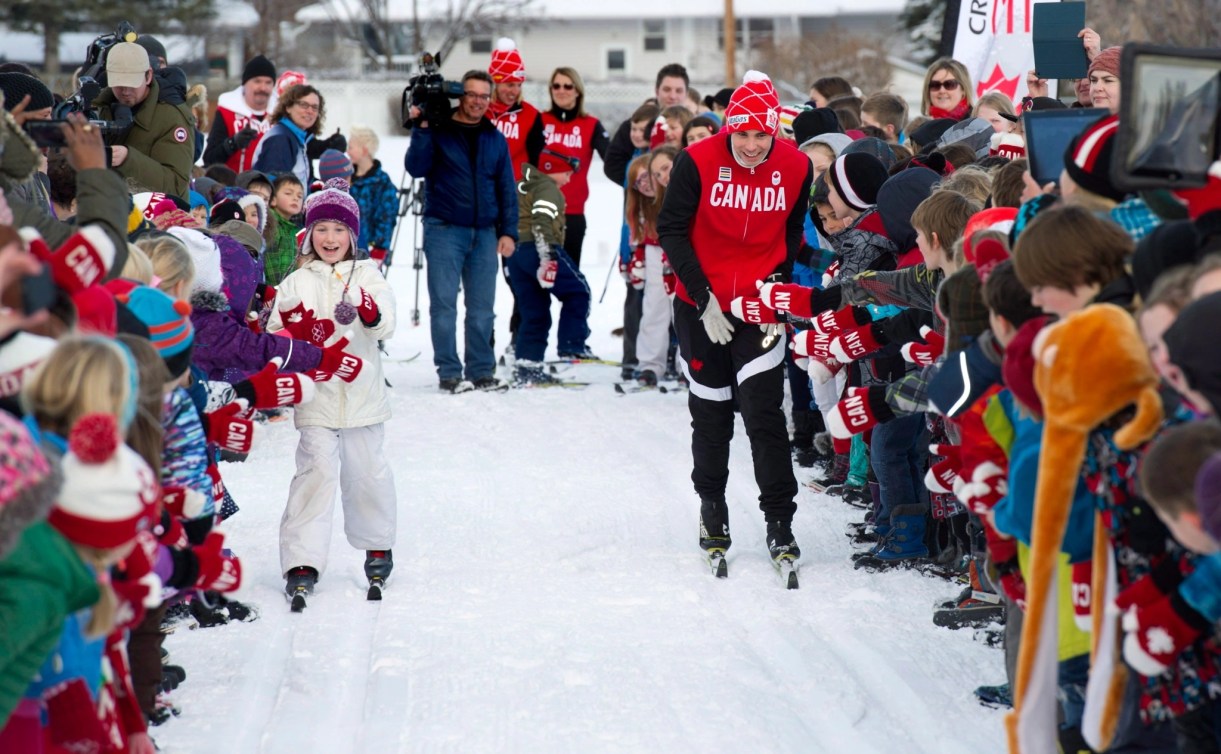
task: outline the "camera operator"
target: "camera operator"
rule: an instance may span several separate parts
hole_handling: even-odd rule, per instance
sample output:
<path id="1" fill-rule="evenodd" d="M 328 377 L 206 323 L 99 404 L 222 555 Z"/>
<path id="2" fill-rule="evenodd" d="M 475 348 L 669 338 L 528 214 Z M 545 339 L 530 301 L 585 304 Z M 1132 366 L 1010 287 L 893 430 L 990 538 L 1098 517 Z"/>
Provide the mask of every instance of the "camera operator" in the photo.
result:
<path id="1" fill-rule="evenodd" d="M 501 385 L 494 376 L 495 362 L 492 345 L 493 311 L 497 273 L 497 254 L 508 258 L 514 251 L 517 237 L 518 207 L 513 168 L 505 138 L 484 115 L 490 104 L 493 81 L 485 71 L 471 70 L 461 80 L 463 95 L 447 120 L 431 123 L 416 105 L 409 110 L 416 124 L 405 160 L 406 171 L 414 178 L 425 178 L 423 247 L 427 262 L 427 276 L 434 361 L 443 391 L 460 392 L 474 388 L 493 389 Z M 457 298 L 460 282 L 465 291 L 465 369 L 456 349 Z M 428 103 L 428 113 L 449 110 L 448 101 Z"/>
<path id="2" fill-rule="evenodd" d="M 111 166 L 125 178 L 133 181 L 145 190 L 186 197 L 194 155 L 194 117 L 185 104 L 176 105 L 159 101 L 160 84 L 153 74 L 148 54 L 144 48 L 134 43 L 122 42 L 110 49 L 107 56 L 106 69 L 109 86 L 101 91 L 94 103 L 100 117 L 109 121 L 116 120 L 116 110 L 121 107 L 131 108 L 133 122 L 125 134 L 111 140 L 112 151 Z"/>

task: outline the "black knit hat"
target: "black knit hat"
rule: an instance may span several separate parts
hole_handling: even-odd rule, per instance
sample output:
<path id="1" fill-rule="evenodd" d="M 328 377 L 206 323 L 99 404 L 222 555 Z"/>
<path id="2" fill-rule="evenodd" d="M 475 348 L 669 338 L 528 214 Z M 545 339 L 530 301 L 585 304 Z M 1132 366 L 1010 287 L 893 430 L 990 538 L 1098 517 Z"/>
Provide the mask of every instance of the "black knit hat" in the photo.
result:
<path id="1" fill-rule="evenodd" d="M 911 133 L 911 140 L 922 149 L 929 145 L 935 145 L 946 131 L 957 123 L 955 119 L 941 118 L 932 120 L 920 126 Z"/>
<path id="2" fill-rule="evenodd" d="M 1124 200 L 1127 193 L 1116 188 L 1110 178 L 1110 170 L 1114 152 L 1115 135 L 1118 131 L 1118 115 L 1107 115 L 1092 124 L 1072 140 L 1064 156 L 1064 167 L 1072 180 L 1080 187 L 1094 194 L 1119 202 Z"/>
<path id="3" fill-rule="evenodd" d="M 253 78 L 263 76 L 270 78 L 274 81 L 277 75 L 275 66 L 269 59 L 262 55 L 257 55 L 247 62 L 243 70 L 241 81 L 243 84 Z"/>
<path id="4" fill-rule="evenodd" d="M 792 121 L 792 128 L 796 144 L 803 145 L 814 137 L 829 133 L 843 133 L 838 120 L 834 112 L 828 108 L 814 108 L 800 112 Z"/>
<path id="5" fill-rule="evenodd" d="M 876 204 L 878 191 L 888 178 L 888 172 L 882 162 L 872 155 L 859 153 L 843 154 L 835 160 L 827 171 L 832 186 L 847 205 L 854 210 L 863 211 Z"/>
<path id="6" fill-rule="evenodd" d="M 1204 395 L 1210 404 L 1209 409 L 1216 415 L 1221 413 L 1221 351 L 1215 347 L 1216 324 L 1221 318 L 1221 291 L 1204 296 L 1194 301 L 1184 308 L 1163 336 L 1167 348 L 1169 360 L 1181 370 L 1189 386 Z"/>
<path id="7" fill-rule="evenodd" d="M 26 108 L 27 112 L 49 108 L 54 106 L 54 99 L 51 92 L 47 86 L 37 78 L 31 75 L 14 73 L 0 73 L 0 90 L 4 95 L 4 109 L 11 111 L 27 94 L 31 98 Z"/>
<path id="8" fill-rule="evenodd" d="M 895 155 L 886 142 L 876 137 L 865 137 L 853 141 L 842 150 L 840 154 L 853 154 L 858 153 L 871 155 L 878 159 L 888 171 L 895 165 Z"/>
<path id="9" fill-rule="evenodd" d="M 218 202 L 213 206 L 209 215 L 209 227 L 219 226 L 230 220 L 235 220 L 244 221 L 245 217 L 245 211 L 236 200 L 229 199 L 225 199 Z"/>
<path id="10" fill-rule="evenodd" d="M 168 56 L 164 46 L 158 39 L 151 35 L 143 34 L 136 39 L 136 43 L 142 47 L 148 52 L 150 60 L 150 66 L 155 69 L 159 68 L 161 64 L 161 60 L 165 60 L 168 64 Z"/>

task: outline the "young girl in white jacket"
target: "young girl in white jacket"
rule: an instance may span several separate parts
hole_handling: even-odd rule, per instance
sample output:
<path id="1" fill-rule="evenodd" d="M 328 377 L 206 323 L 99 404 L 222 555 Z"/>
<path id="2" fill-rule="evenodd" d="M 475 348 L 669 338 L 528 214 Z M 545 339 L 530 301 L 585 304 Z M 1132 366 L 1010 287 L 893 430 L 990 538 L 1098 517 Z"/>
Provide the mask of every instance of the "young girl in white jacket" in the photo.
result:
<path id="1" fill-rule="evenodd" d="M 396 530 L 396 496 L 393 476 L 383 454 L 384 424 L 391 416 L 377 341 L 391 338 L 395 327 L 395 301 L 393 292 L 373 260 L 354 260 L 360 225 L 360 211 L 354 199 L 344 191 L 330 188 L 311 195 L 305 205 L 305 232 L 296 269 L 277 286 L 277 305 L 267 324 L 269 333 L 283 330 L 322 347 L 348 338 L 347 351 L 364 362 L 353 361 L 350 367 L 360 371 L 350 383 L 336 378 L 318 383 L 314 401 L 294 409 L 295 423 L 300 432 L 296 467 L 280 529 L 280 557 L 289 595 L 298 610 L 326 566 L 331 534 L 332 511 L 337 490 L 341 492 L 346 534 L 351 546 L 366 551 L 365 572 L 370 581 L 370 599 L 380 599 L 380 586 L 390 574 Z"/>

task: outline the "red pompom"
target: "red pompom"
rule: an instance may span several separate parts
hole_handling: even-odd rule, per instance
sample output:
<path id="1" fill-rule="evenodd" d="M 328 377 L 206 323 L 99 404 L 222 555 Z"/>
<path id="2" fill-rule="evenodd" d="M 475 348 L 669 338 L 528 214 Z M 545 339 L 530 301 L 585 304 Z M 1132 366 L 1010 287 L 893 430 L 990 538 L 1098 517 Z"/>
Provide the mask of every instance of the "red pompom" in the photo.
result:
<path id="1" fill-rule="evenodd" d="M 173 307 L 176 312 L 183 316 L 189 316 L 192 310 L 189 303 L 180 299 L 176 299 L 173 304 Z"/>
<path id="2" fill-rule="evenodd" d="M 100 464 L 111 458 L 119 446 L 120 438 L 117 420 L 113 415 L 101 413 L 84 415 L 72 428 L 69 439 L 69 450 L 83 462 L 90 464 Z"/>

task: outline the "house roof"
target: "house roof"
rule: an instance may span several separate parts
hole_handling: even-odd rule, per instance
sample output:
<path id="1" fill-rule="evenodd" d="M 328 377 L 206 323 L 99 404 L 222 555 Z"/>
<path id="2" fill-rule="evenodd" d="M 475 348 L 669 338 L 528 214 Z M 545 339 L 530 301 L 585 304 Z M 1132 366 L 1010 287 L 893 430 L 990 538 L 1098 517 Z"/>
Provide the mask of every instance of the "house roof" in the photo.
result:
<path id="1" fill-rule="evenodd" d="M 612 4 L 585 0 L 578 2 L 560 2 L 556 0 L 543 0 L 532 16 L 554 20 L 720 18 L 723 13 L 723 1 L 717 0 L 618 0 Z M 767 3 L 738 1 L 734 6 L 738 17 L 778 17 L 787 16 L 822 17 L 863 14 L 897 14 L 903 9 L 905 0 L 771 0 Z M 296 17 L 299 22 L 318 21 L 357 17 L 363 14 L 363 4 L 358 0 L 332 0 L 305 7 Z M 388 17 L 394 20 L 411 20 L 411 0 L 387 0 Z M 441 17 L 449 4 L 443 0 L 422 0 L 419 10 L 421 19 Z"/>
<path id="2" fill-rule="evenodd" d="M 44 39 L 41 33 L 15 32 L 0 24 L 0 34 L 4 39 L 4 47 L 0 53 L 4 60 L 28 63 L 38 65 L 44 60 Z M 163 44 L 171 62 L 201 58 L 204 52 L 204 38 L 170 34 L 155 34 L 156 38 Z M 83 63 L 89 46 L 100 33 L 65 32 L 61 34 L 59 42 L 59 57 L 66 64 Z"/>

